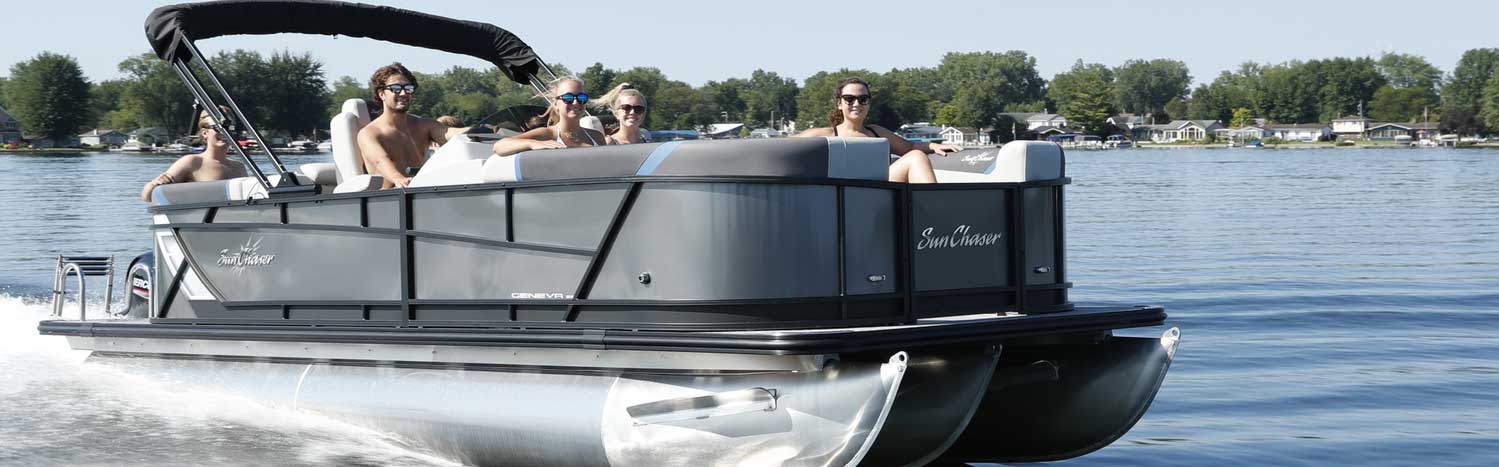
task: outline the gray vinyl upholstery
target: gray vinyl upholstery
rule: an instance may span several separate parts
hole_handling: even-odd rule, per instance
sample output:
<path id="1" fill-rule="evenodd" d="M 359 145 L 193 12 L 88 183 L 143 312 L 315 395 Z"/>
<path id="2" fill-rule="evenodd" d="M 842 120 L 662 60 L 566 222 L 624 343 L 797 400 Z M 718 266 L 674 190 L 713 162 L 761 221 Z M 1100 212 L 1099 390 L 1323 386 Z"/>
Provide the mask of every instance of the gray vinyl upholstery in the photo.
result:
<path id="1" fill-rule="evenodd" d="M 754 176 L 796 178 L 847 178 L 881 180 L 887 179 L 889 150 L 886 140 L 871 138 L 780 138 L 770 139 L 675 141 L 671 142 L 583 148 L 530 151 L 511 156 L 489 158 L 484 169 L 486 182 L 603 178 L 641 176 Z"/>

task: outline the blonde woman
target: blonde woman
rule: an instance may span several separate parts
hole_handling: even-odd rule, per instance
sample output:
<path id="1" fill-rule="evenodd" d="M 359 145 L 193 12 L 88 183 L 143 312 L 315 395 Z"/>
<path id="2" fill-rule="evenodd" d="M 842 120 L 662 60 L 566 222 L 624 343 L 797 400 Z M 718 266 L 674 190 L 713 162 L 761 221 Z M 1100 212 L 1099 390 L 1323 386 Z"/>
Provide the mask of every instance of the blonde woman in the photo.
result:
<path id="1" fill-rule="evenodd" d="M 585 115 L 585 107 L 590 97 L 584 90 L 584 82 L 579 78 L 568 76 L 552 81 L 543 96 L 551 102 L 545 115 L 548 126 L 536 128 L 518 135 L 497 141 L 493 146 L 494 153 L 501 156 L 507 156 L 530 150 L 598 146 L 606 144 L 606 137 L 600 132 L 582 127 L 580 121 Z"/>
<path id="2" fill-rule="evenodd" d="M 647 109 L 645 96 L 629 83 L 622 83 L 605 95 L 595 101 L 595 107 L 608 110 L 614 114 L 619 126 L 618 130 L 607 136 L 608 144 L 634 144 L 647 142 L 642 135 L 643 130 L 641 128 Z"/>

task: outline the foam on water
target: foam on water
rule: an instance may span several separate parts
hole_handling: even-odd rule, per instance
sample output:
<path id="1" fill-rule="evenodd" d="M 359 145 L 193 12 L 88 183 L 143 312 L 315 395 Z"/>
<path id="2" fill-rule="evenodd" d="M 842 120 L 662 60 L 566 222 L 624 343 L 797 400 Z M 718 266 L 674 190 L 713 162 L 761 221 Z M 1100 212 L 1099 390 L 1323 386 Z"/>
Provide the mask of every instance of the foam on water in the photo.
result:
<path id="1" fill-rule="evenodd" d="M 208 386 L 130 371 L 128 366 L 85 362 L 86 352 L 70 350 L 64 337 L 38 335 L 36 323 L 50 315 L 51 304 L 40 297 L 0 294 L 0 376 L 0 450 L 0 465 L 373 465 L 436 466 L 457 465 L 411 447 L 385 434 L 290 408 L 270 406 Z"/>

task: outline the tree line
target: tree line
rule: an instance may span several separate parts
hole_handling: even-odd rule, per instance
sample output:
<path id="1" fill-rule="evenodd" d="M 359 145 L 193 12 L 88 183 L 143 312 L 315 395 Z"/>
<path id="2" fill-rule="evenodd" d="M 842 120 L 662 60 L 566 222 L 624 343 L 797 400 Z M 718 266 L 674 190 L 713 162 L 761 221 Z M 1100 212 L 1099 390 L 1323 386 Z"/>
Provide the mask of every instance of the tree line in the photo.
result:
<path id="1" fill-rule="evenodd" d="M 1023 51 L 947 53 L 935 67 L 914 67 L 879 72 L 863 69 L 824 70 L 800 80 L 758 68 L 749 75 L 694 85 L 671 79 L 654 66 L 615 70 L 597 62 L 576 73 L 593 93 L 600 95 L 618 83 L 629 82 L 646 95 L 651 108 L 644 126 L 655 129 L 690 129 L 720 122 L 743 123 L 757 127 L 795 122 L 798 129 L 825 125 L 833 108 L 833 83 L 850 76 L 863 77 L 872 87 L 871 121 L 890 128 L 915 121 L 974 128 L 993 128 L 998 138 L 1023 124 L 1003 113 L 1048 112 L 1063 114 L 1076 127 L 1101 135 L 1115 130 L 1104 121 L 1119 113 L 1132 113 L 1160 123 L 1178 119 L 1218 120 L 1235 127 L 1257 117 L 1280 123 L 1312 123 L 1361 114 L 1384 122 L 1440 122 L 1443 131 L 1471 134 L 1499 133 L 1499 48 L 1468 49 L 1450 74 L 1415 55 L 1388 52 L 1379 57 L 1344 57 L 1270 64 L 1248 62 L 1195 87 L 1187 65 L 1175 59 L 1130 59 L 1116 66 L 1080 61 L 1046 81 L 1036 70 L 1035 58 Z M 62 139 L 92 128 L 164 127 L 173 135 L 190 134 L 192 98 L 169 65 L 148 53 L 127 58 L 117 65 L 124 77 L 94 83 L 86 79 L 74 58 L 45 51 L 32 59 L 11 65 L 9 78 L 0 78 L 0 105 L 12 111 L 29 133 Z M 276 52 L 268 55 L 238 49 L 211 56 L 209 63 L 250 120 L 263 132 L 313 136 L 348 97 L 370 98 L 366 79 L 345 76 L 329 82 L 320 62 L 308 53 Z M 416 73 L 421 87 L 413 99 L 412 112 L 423 115 L 451 115 L 468 124 L 507 106 L 536 103 L 534 90 L 508 80 L 497 68 L 454 67 L 436 73 Z"/>

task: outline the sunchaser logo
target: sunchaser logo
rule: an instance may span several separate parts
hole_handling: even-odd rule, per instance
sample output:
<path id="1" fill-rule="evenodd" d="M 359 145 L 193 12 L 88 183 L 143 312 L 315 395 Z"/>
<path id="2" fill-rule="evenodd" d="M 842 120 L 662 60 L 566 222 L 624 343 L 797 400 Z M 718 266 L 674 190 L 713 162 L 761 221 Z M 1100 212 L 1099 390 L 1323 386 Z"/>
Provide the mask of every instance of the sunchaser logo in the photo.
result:
<path id="1" fill-rule="evenodd" d="M 959 160 L 970 165 L 977 165 L 981 162 L 989 162 L 994 160 L 996 156 L 992 151 L 985 151 L 977 154 L 967 155 L 964 156 Z"/>
<path id="2" fill-rule="evenodd" d="M 246 243 L 238 248 L 237 252 L 231 253 L 229 249 L 222 249 L 216 264 L 220 267 L 229 267 L 237 275 L 242 274 L 246 268 L 265 266 L 271 263 L 275 258 L 276 254 L 259 254 L 259 248 L 262 239 L 247 239 Z"/>
<path id="3" fill-rule="evenodd" d="M 959 225 L 950 233 L 934 234 L 934 227 L 928 227 L 921 231 L 921 238 L 918 242 L 917 250 L 945 248 L 978 247 L 995 245 L 1002 237 L 1002 233 L 988 233 L 975 231 L 968 225 Z"/>

